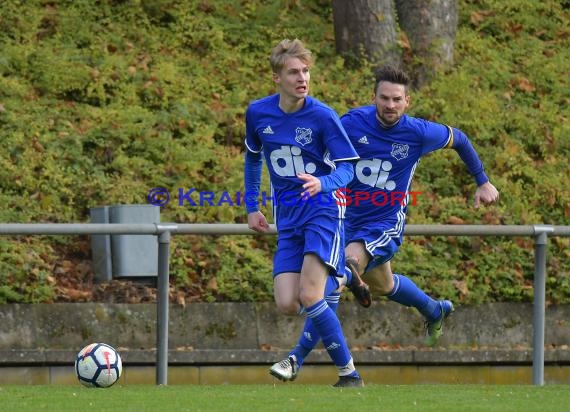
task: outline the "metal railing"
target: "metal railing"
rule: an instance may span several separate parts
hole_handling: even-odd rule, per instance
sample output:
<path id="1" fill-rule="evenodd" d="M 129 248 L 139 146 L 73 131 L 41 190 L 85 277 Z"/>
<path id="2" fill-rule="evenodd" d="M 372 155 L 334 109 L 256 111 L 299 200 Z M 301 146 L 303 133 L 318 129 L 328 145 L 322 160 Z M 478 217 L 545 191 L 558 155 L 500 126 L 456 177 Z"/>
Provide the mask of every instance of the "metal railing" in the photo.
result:
<path id="1" fill-rule="evenodd" d="M 157 328 L 157 356 L 156 385 L 167 385 L 168 349 L 169 287 L 169 260 L 171 235 L 191 234 L 196 235 L 259 235 L 244 224 L 207 224 L 145 223 L 141 224 L 129 223 L 78 223 L 60 224 L 39 223 L 35 224 L 0 224 L 0 235 L 156 235 L 158 241 Z M 545 298 L 546 272 L 546 251 L 549 236 L 570 237 L 570 226 L 536 225 L 506 225 L 502 226 L 492 225 L 407 225 L 404 232 L 406 236 L 498 236 L 519 237 L 528 236 L 533 237 L 535 246 L 533 327 L 533 385 L 544 385 Z M 273 225 L 267 234 L 272 235 L 277 234 Z"/>

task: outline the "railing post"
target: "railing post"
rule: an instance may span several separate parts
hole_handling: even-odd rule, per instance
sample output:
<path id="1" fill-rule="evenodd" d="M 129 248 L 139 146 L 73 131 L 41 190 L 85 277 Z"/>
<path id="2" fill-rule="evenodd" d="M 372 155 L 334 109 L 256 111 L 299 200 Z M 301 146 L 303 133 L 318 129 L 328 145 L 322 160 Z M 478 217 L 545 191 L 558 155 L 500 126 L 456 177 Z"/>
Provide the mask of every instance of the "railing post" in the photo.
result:
<path id="1" fill-rule="evenodd" d="M 171 235 L 171 230 L 175 230 L 177 226 L 171 226 L 157 225 L 158 237 L 158 269 L 157 302 L 157 358 L 156 381 L 156 385 L 167 385 L 168 365 L 168 333 L 169 311 L 169 250 Z"/>
<path id="2" fill-rule="evenodd" d="M 546 253 L 548 236 L 547 232 L 553 232 L 553 228 L 548 226 L 534 226 L 535 234 L 535 261 L 534 282 L 533 335 L 533 384 L 542 386 L 544 383 L 544 353 L 545 331 L 545 304 L 546 270 Z"/>

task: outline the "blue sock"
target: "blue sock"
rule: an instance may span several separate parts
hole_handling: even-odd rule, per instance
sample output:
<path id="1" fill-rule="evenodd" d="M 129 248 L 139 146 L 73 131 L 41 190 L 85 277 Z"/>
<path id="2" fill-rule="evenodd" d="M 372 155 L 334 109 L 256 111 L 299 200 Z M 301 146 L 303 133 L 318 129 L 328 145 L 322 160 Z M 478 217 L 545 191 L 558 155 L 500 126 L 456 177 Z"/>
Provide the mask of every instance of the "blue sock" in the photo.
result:
<path id="1" fill-rule="evenodd" d="M 329 295 L 326 296 L 325 299 L 329 307 L 336 313 L 340 300 L 341 293 L 339 292 L 334 292 Z"/>
<path id="2" fill-rule="evenodd" d="M 306 308 L 307 316 L 312 320 L 314 328 L 319 334 L 328 353 L 339 372 L 339 376 L 359 376 L 354 367 L 352 358 L 345 339 L 339 319 L 323 298 L 313 305 Z"/>
<path id="3" fill-rule="evenodd" d="M 312 350 L 313 350 L 320 340 L 320 335 L 314 326 L 311 318 L 307 317 L 305 321 L 302 333 L 296 345 L 289 354 L 289 356 L 295 355 L 297 366 L 300 368 L 304 362 L 304 360 Z M 339 303 L 341 294 L 339 292 L 335 292 L 325 298 L 326 301 L 329 307 L 336 313 Z"/>
<path id="4" fill-rule="evenodd" d="M 400 274 L 394 274 L 394 287 L 390 294 L 386 296 L 388 299 L 410 307 L 414 307 L 430 322 L 435 320 L 441 316 L 441 309 L 439 302 L 430 297 L 420 289 L 417 286 L 412 280 L 405 276 Z"/>

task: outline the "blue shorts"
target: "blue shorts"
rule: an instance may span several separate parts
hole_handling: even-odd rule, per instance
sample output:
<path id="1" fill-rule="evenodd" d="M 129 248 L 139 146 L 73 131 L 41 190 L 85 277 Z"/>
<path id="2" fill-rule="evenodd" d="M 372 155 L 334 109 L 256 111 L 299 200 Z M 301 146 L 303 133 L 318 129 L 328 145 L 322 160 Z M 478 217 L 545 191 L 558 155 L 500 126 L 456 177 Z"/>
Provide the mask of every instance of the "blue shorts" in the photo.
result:
<path id="1" fill-rule="evenodd" d="M 402 237 L 403 227 L 400 232 L 396 232 L 392 229 L 388 229 L 383 227 L 367 228 L 360 227 L 355 230 L 346 229 L 346 243 L 358 242 L 363 243 L 365 247 L 372 259 L 367 266 L 365 270 L 369 270 L 384 263 L 389 261 L 397 252 L 402 243 Z"/>
<path id="2" fill-rule="evenodd" d="M 300 273 L 305 254 L 312 253 L 318 256 L 329 269 L 329 274 L 335 276 L 342 276 L 345 267 L 344 244 L 344 230 L 343 221 L 337 218 L 327 217 L 320 217 L 308 223 L 291 228 L 281 229 L 278 234 L 277 249 L 274 256 L 273 276 L 286 272 Z"/>

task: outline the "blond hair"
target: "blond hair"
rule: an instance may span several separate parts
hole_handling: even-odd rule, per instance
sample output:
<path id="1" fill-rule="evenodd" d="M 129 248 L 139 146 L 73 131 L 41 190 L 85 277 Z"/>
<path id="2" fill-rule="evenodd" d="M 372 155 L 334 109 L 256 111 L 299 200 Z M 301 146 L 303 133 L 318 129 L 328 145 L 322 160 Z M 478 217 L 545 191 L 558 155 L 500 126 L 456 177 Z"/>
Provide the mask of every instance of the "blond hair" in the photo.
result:
<path id="1" fill-rule="evenodd" d="M 270 63 L 273 73 L 279 73 L 284 66 L 287 59 L 290 58 L 297 58 L 310 67 L 313 63 L 313 57 L 311 51 L 306 48 L 303 43 L 298 39 L 291 40 L 287 39 L 281 41 L 278 45 L 273 48 L 270 58 Z"/>

